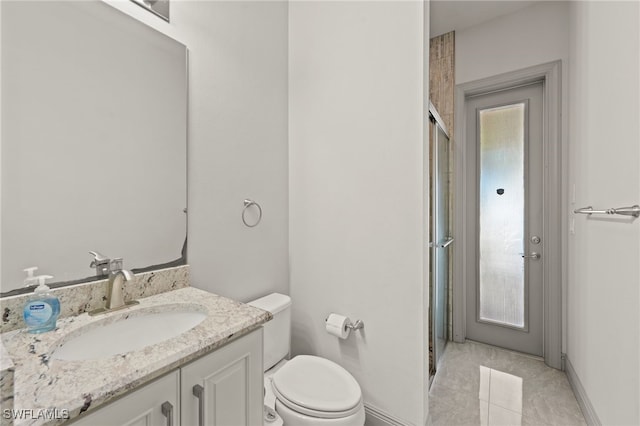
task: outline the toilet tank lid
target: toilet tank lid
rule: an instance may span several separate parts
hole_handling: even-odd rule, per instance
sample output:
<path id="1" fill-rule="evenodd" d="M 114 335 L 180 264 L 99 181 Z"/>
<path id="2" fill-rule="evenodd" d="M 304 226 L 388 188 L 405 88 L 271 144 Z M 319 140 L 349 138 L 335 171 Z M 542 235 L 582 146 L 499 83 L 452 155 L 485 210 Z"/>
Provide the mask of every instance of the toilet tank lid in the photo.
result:
<path id="1" fill-rule="evenodd" d="M 271 313 L 271 314 L 275 314 L 291 306 L 291 298 L 286 295 L 278 293 L 273 293 L 258 299 L 251 301 L 247 303 L 248 305 L 262 309 L 267 311 Z"/>

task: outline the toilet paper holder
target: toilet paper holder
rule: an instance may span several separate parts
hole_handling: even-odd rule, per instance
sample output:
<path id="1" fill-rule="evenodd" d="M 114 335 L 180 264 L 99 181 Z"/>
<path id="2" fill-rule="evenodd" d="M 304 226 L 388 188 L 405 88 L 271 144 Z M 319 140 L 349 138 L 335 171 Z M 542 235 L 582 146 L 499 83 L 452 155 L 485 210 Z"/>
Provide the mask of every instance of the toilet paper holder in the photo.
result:
<path id="1" fill-rule="evenodd" d="M 361 320 L 356 320 L 355 323 L 350 323 L 346 324 L 346 327 L 352 330 L 364 329 L 364 322 Z"/>
<path id="2" fill-rule="evenodd" d="M 364 328 L 364 321 L 359 320 L 352 322 L 349 317 L 340 314 L 332 313 L 325 319 L 325 326 L 327 333 L 341 339 L 347 339 L 352 331 L 358 330 Z"/>
<path id="3" fill-rule="evenodd" d="M 354 322 L 356 323 L 350 322 L 344 325 L 344 327 L 349 329 L 352 330 L 356 330 L 363 329 L 364 327 L 364 323 L 363 321 L 359 319 Z M 327 322 L 329 318 L 325 318 L 325 322 Z"/>

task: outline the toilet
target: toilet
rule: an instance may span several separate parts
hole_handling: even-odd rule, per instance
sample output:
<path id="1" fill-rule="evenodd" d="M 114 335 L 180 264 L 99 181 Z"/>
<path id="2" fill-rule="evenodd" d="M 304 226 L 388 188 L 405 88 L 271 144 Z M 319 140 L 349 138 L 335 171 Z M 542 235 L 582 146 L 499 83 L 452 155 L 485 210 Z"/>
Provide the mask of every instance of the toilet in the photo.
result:
<path id="1" fill-rule="evenodd" d="M 363 426 L 365 421 L 365 413 L 360 386 L 349 372 L 334 362 L 317 356 L 299 355 L 287 361 L 290 349 L 291 311 L 291 297 L 277 293 L 273 293 L 247 304 L 271 312 L 274 318 L 264 325 L 264 346 L 265 426 L 284 424 L 284 426 Z M 274 409 L 278 416 L 269 415 Z"/>

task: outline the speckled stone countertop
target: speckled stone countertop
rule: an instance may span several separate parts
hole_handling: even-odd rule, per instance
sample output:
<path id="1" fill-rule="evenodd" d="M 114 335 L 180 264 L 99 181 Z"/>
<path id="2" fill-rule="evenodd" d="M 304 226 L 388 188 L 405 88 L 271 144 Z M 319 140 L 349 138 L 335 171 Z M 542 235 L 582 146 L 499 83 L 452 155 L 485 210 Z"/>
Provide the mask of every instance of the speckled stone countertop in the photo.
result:
<path id="1" fill-rule="evenodd" d="M 188 287 L 141 299 L 139 305 L 109 314 L 91 317 L 87 313 L 57 321 L 59 327 L 54 331 L 41 334 L 29 334 L 23 329 L 2 334 L 3 343 L 15 366 L 13 409 L 31 409 L 68 410 L 68 416 L 72 419 L 85 412 L 90 412 L 98 406 L 217 348 L 234 339 L 255 329 L 272 318 L 270 313 L 217 295 L 193 288 Z M 66 361 L 50 358 L 55 349 L 84 330 L 139 314 L 186 310 L 203 311 L 208 315 L 199 325 L 176 337 L 132 352 L 88 361 Z M 66 420 L 16 419 L 14 425 L 60 424 Z"/>
<path id="2" fill-rule="evenodd" d="M 139 299 L 189 286 L 190 270 L 188 265 L 145 272 L 137 273 L 132 281 L 123 287 L 124 300 Z M 75 316 L 100 308 L 105 307 L 108 284 L 108 279 L 105 279 L 56 288 L 50 290 L 59 298 L 61 310 L 59 320 L 66 317 Z M 2 333 L 25 327 L 23 319 L 23 309 L 28 298 L 34 293 L 27 293 L 19 295 L 0 298 L 0 310 L 2 314 L 2 320 L 0 324 L 0 329 Z"/>
<path id="3" fill-rule="evenodd" d="M 0 405 L 3 411 L 13 409 L 13 379 L 15 370 L 15 366 L 0 339 Z M 2 426 L 11 424 L 10 420 L 4 417 L 4 413 L 0 413 L 0 424 Z"/>

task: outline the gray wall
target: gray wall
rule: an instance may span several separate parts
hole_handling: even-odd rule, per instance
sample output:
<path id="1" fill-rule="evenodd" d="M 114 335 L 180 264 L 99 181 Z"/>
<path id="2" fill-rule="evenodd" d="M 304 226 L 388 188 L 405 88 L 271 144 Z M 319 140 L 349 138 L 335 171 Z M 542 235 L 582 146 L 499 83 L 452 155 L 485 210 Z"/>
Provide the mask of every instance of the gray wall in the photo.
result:
<path id="1" fill-rule="evenodd" d="M 288 293 L 288 252 L 287 61 L 287 3 L 280 1 L 257 2 L 191 1 L 174 1 L 171 7 L 171 23 L 164 22 L 131 2 L 115 2 L 111 4 L 185 44 L 189 50 L 189 69 L 188 236 L 188 262 L 192 268 L 192 286 L 244 301 L 275 291 Z M 261 203 L 264 213 L 262 224 L 250 230 L 242 225 L 241 214 L 244 198 L 251 198 Z"/>

